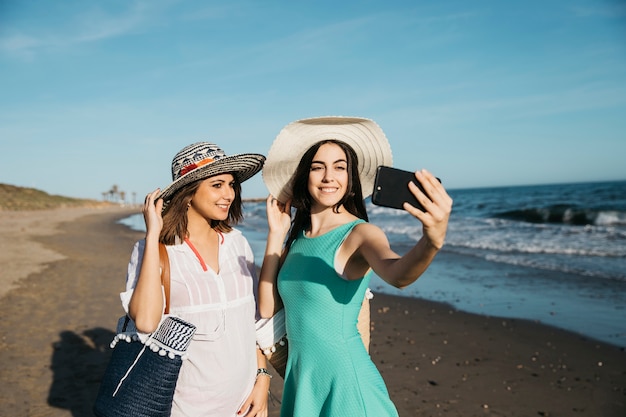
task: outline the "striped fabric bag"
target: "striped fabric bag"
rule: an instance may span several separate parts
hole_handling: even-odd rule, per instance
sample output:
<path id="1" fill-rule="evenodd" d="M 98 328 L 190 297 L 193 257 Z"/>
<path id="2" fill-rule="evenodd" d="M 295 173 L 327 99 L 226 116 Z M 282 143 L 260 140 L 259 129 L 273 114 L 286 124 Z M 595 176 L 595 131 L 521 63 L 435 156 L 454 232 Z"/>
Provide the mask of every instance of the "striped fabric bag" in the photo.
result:
<path id="1" fill-rule="evenodd" d="M 146 342 L 142 343 L 137 334 L 129 329 L 118 334 L 112 343 L 113 353 L 102 380 L 98 396 L 93 411 L 97 417 L 170 417 L 172 402 L 179 372 L 187 349 L 195 331 L 195 326 L 174 316 L 167 316 L 156 331 L 152 333 Z"/>
<path id="2" fill-rule="evenodd" d="M 150 334 L 145 341 L 140 338 L 133 321 L 127 316 L 121 317 L 118 322 L 116 336 L 111 344 L 113 351 L 103 377 L 93 410 L 97 417 L 170 417 L 173 397 L 182 362 L 196 329 L 194 325 L 174 316 L 167 314 L 169 310 L 169 262 L 165 247 L 160 244 L 160 253 L 163 285 L 165 289 L 166 301 L 165 313 L 156 331 Z"/>

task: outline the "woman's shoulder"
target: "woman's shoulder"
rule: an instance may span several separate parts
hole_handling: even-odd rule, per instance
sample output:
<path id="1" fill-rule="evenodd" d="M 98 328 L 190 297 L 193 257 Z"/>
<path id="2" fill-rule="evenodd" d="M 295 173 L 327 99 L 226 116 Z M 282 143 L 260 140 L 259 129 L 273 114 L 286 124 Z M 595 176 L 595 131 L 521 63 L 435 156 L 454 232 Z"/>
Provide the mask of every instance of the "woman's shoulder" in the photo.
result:
<path id="1" fill-rule="evenodd" d="M 223 243 L 224 247 L 227 251 L 235 256 L 239 256 L 244 253 L 247 258 L 253 258 L 254 256 L 250 245 L 247 239 L 240 230 L 232 228 L 228 233 L 222 233 L 223 239 Z"/>
<path id="2" fill-rule="evenodd" d="M 364 220 L 358 221 L 353 222 L 357 224 L 355 224 L 351 234 L 359 237 L 363 239 L 373 238 L 381 233 L 384 233 L 380 227 L 376 225 L 370 223 Z"/>
<path id="3" fill-rule="evenodd" d="M 229 232 L 221 234 L 224 240 L 224 242 L 230 242 L 236 244 L 240 243 L 244 243 L 247 244 L 248 242 L 246 238 L 243 234 L 241 230 L 234 228 L 232 228 Z"/>
<path id="4" fill-rule="evenodd" d="M 329 229 L 334 230 L 347 230 L 351 234 L 359 234 L 368 233 L 377 229 L 380 230 L 376 225 L 371 224 L 367 221 L 356 216 L 350 213 L 344 213 L 341 218 L 337 218 L 336 223 L 332 225 Z"/>
<path id="5" fill-rule="evenodd" d="M 227 237 L 230 239 L 235 239 L 242 238 L 244 237 L 242 231 L 239 229 L 233 227 L 229 232 L 225 233 L 223 233 L 223 236 Z"/>

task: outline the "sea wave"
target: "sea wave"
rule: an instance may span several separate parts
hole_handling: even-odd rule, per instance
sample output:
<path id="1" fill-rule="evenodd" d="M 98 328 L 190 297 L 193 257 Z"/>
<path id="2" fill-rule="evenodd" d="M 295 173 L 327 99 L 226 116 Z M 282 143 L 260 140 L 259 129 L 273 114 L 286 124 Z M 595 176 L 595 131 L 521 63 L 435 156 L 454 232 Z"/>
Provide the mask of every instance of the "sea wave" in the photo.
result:
<path id="1" fill-rule="evenodd" d="M 561 204 L 551 206 L 519 209 L 506 211 L 494 214 L 494 217 L 507 219 L 531 223 L 554 223 L 559 224 L 582 225 L 621 226 L 626 226 L 626 212 L 614 210 L 608 210 L 584 208 Z"/>
<path id="2" fill-rule="evenodd" d="M 455 217 L 450 223 L 443 252 L 475 257 L 491 262 L 558 272 L 602 279 L 612 281 L 626 281 L 626 273 L 624 267 L 626 260 L 626 230 L 622 227 L 608 226 L 525 223 L 507 219 L 464 217 Z M 400 254 L 407 252 L 419 238 L 421 233 L 421 225 L 418 221 L 401 222 L 389 217 L 380 217 L 378 223 L 387 234 L 393 249 Z"/>

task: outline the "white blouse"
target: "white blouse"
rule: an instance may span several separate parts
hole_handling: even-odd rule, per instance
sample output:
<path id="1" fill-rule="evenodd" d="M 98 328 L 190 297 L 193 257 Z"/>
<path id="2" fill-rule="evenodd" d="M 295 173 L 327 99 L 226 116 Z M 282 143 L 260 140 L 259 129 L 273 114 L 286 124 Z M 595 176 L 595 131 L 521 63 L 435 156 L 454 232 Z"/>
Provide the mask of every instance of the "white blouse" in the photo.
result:
<path id="1" fill-rule="evenodd" d="M 255 323 L 258 316 L 255 298 L 258 284 L 252 250 L 240 231 L 235 230 L 222 235 L 219 251 L 219 274 L 204 264 L 200 256 L 196 254 L 190 242 L 167 247 L 170 264 L 170 313 L 194 324 L 197 328 L 182 365 L 174 397 L 172 416 L 234 416 L 253 388 L 257 369 Z M 120 294 L 123 306 L 128 313 L 128 305 L 139 275 L 146 240 L 141 240 L 135 244 L 128 267 L 126 291 Z"/>

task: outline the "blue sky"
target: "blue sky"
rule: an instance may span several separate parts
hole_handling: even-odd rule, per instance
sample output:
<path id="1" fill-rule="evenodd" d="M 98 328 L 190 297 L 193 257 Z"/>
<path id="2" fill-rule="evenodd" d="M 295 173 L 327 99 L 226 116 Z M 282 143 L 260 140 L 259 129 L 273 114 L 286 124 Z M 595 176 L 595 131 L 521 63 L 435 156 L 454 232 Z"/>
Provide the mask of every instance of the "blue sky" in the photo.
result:
<path id="1" fill-rule="evenodd" d="M 145 193 L 169 183 L 172 155 L 189 143 L 207 139 L 220 145 L 229 154 L 245 152 L 266 153 L 281 127 L 296 119 L 329 115 L 363 116 L 376 120 L 387 134 L 394 153 L 394 165 L 404 169 L 426 168 L 439 175 L 449 189 L 475 187 L 626 179 L 626 4 L 619 0 L 487 1 L 231 1 L 227 2 L 167 0 L 67 1 L 0 1 L 0 183 L 38 188 L 52 194 L 99 199 L 114 184 L 142 202 Z M 244 197 L 264 197 L 267 193 L 260 175 L 244 184 Z"/>

